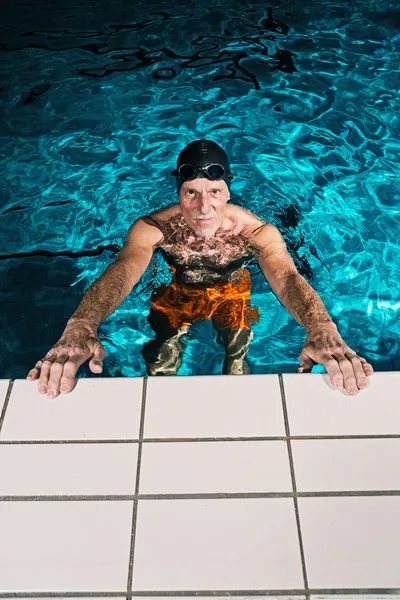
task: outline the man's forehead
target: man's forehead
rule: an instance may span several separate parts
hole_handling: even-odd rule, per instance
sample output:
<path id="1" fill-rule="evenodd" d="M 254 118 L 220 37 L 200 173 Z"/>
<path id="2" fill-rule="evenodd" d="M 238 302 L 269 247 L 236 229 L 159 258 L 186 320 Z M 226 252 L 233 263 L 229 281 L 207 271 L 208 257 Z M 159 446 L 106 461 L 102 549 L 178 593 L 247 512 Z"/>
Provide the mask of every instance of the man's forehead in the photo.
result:
<path id="1" fill-rule="evenodd" d="M 196 179 L 185 181 L 182 186 L 185 189 L 194 189 L 199 190 L 205 187 L 207 189 L 212 189 L 216 188 L 223 189 L 225 183 L 223 179 L 217 180 L 211 180 L 204 178 L 196 178 Z"/>

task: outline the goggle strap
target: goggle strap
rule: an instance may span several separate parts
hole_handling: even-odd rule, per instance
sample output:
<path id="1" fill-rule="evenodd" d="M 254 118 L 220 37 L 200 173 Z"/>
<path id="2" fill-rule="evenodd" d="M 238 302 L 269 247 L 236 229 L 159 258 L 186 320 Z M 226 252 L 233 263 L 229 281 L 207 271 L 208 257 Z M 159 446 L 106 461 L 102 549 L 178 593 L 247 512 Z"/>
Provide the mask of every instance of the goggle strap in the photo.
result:
<path id="1" fill-rule="evenodd" d="M 233 179 L 234 175 L 231 173 L 227 173 L 226 169 L 224 169 L 224 174 L 223 176 L 227 177 L 229 179 Z M 175 176 L 179 176 L 179 169 L 176 169 L 171 172 L 171 175 Z M 221 166 L 223 165 L 219 165 L 223 168 L 225 168 Z M 201 167 L 198 169 L 201 170 Z"/>

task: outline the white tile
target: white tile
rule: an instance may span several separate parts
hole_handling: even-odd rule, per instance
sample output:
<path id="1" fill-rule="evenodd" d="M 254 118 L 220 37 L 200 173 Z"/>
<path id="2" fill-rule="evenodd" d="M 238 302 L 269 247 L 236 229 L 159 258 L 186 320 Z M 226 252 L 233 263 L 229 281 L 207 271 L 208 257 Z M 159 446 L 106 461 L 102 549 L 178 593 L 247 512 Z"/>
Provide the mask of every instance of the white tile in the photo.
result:
<path id="1" fill-rule="evenodd" d="M 113 495 L 134 494 L 136 477 L 138 447 L 136 443 L 126 444 L 25 444 L 0 445 L 0 495 L 6 496 L 65 495 Z"/>
<path id="2" fill-rule="evenodd" d="M 76 388 L 69 394 L 61 395 L 54 399 L 49 399 L 44 395 L 39 394 L 36 381 L 15 380 L 0 437 L 0 440 L 66 440 L 89 439 L 93 440 L 110 439 L 137 439 L 139 434 L 143 379 L 139 378 L 107 378 L 91 379 L 79 379 Z"/>
<path id="3" fill-rule="evenodd" d="M 351 588 L 387 588 L 400 586 L 400 570 L 399 566 L 400 548 L 400 497 L 396 496 L 379 497 L 355 497 L 299 498 L 299 510 L 309 587 L 314 589 Z"/>
<path id="4" fill-rule="evenodd" d="M 7 392 L 9 385 L 9 381 L 11 380 L 0 380 L 0 417 L 1 417 L 6 397 Z"/>
<path id="5" fill-rule="evenodd" d="M 144 443 L 143 448 L 140 479 L 140 494 L 213 493 L 282 492 L 292 492 L 292 486 L 286 441 L 223 441 L 219 442 Z"/>
<path id="6" fill-rule="evenodd" d="M 294 461 L 297 488 L 298 492 L 319 491 L 348 491 L 391 490 L 400 489 L 400 439 L 352 439 L 330 440 L 295 440 L 291 441 Z"/>
<path id="7" fill-rule="evenodd" d="M 390 600 L 400 600 L 400 595 L 394 594 L 348 594 L 344 595 L 340 594 L 322 595 L 315 595 L 311 594 L 310 598 L 313 600 Z"/>
<path id="8" fill-rule="evenodd" d="M 133 580 L 133 591 L 162 591 L 249 589 L 303 589 L 302 570 L 293 501 L 292 499 L 216 499 L 212 500 L 139 500 Z"/>
<path id="9" fill-rule="evenodd" d="M 400 595 L 396 594 L 356 594 L 337 594 L 315 595 L 311 594 L 310 598 L 313 600 L 390 600 L 400 600 Z"/>
<path id="10" fill-rule="evenodd" d="M 194 437 L 285 436 L 285 430 L 278 376 L 274 375 L 226 376 L 152 377 L 148 379 L 146 399 L 145 438 L 190 438 Z"/>
<path id="11" fill-rule="evenodd" d="M 201 596 L 201 600 L 227 600 L 228 598 L 232 600 L 306 600 L 306 596 L 228 596 L 224 594 L 223 596 Z M 386 597 L 368 596 L 360 596 L 361 600 L 388 600 L 387 595 Z M 100 597 L 98 596 L 94 596 L 86 597 L 78 596 L 79 600 L 93 600 Z M 67 597 L 63 596 L 51 596 L 51 600 L 67 600 Z M 151 600 L 166 600 L 166 596 L 151 596 Z M 179 595 L 179 600 L 193 600 L 193 596 L 183 596 Z M 102 596 L 101 595 L 101 600 L 115 600 L 115 596 Z M 49 596 L 41 598 L 35 595 L 35 600 L 49 600 Z M 132 600 L 142 600 L 143 596 L 132 596 Z M 355 600 L 350 596 L 347 598 L 340 596 L 338 597 L 342 600 Z M 400 597 L 390 596 L 390 600 L 400 600 Z M 72 597 L 68 596 L 68 600 Z M 336 596 L 331 600 L 335 600 Z"/>
<path id="12" fill-rule="evenodd" d="M 343 391 L 331 389 L 327 374 L 284 374 L 283 378 L 288 411 L 290 431 L 291 435 L 400 434 L 400 372 L 376 373 L 370 377 L 370 384 L 368 388 L 359 392 L 356 396 L 346 395 Z"/>
<path id="13" fill-rule="evenodd" d="M 0 502 L 0 592 L 22 592 L 125 591 L 127 583 L 133 506 L 133 501 L 113 502 L 109 501 L 53 502 L 49 501 L 23 502 Z"/>

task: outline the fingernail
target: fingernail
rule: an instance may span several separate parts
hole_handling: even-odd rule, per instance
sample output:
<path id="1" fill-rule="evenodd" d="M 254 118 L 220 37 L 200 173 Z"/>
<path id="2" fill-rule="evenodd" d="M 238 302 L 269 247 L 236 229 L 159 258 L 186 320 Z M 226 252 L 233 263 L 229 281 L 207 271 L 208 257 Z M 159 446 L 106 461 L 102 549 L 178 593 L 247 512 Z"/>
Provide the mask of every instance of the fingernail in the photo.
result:
<path id="1" fill-rule="evenodd" d="M 65 393 L 69 391 L 69 389 L 67 385 L 63 385 L 62 387 L 61 385 L 61 390 L 59 390 L 63 393 Z"/>
<path id="2" fill-rule="evenodd" d="M 348 392 L 350 393 L 348 394 L 355 395 L 359 392 L 358 391 L 356 388 L 352 387 L 350 388 L 349 388 Z"/>
<path id="3" fill-rule="evenodd" d="M 39 389 L 39 393 L 41 394 L 45 394 L 46 392 L 47 391 L 45 386 L 40 386 Z"/>
<path id="4" fill-rule="evenodd" d="M 53 399 L 55 397 L 55 393 L 53 391 L 49 391 L 47 395 L 49 399 Z"/>

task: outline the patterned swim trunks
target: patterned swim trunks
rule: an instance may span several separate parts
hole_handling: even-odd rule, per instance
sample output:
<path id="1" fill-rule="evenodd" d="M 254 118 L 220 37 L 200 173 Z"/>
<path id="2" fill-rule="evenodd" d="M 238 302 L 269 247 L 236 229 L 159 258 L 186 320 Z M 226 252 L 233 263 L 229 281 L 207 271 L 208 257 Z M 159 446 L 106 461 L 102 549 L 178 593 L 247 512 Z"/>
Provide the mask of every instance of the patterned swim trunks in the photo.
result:
<path id="1" fill-rule="evenodd" d="M 195 321 L 212 319 L 218 329 L 225 328 L 241 329 L 251 327 L 251 323 L 259 320 L 258 310 L 250 305 L 251 281 L 250 274 L 247 269 L 239 269 L 233 275 L 232 281 L 204 288 L 189 287 L 177 282 L 175 274 L 171 284 L 160 286 L 152 296 L 152 310 L 159 311 L 167 315 L 170 326 L 177 329 L 184 325 L 189 325 Z"/>

